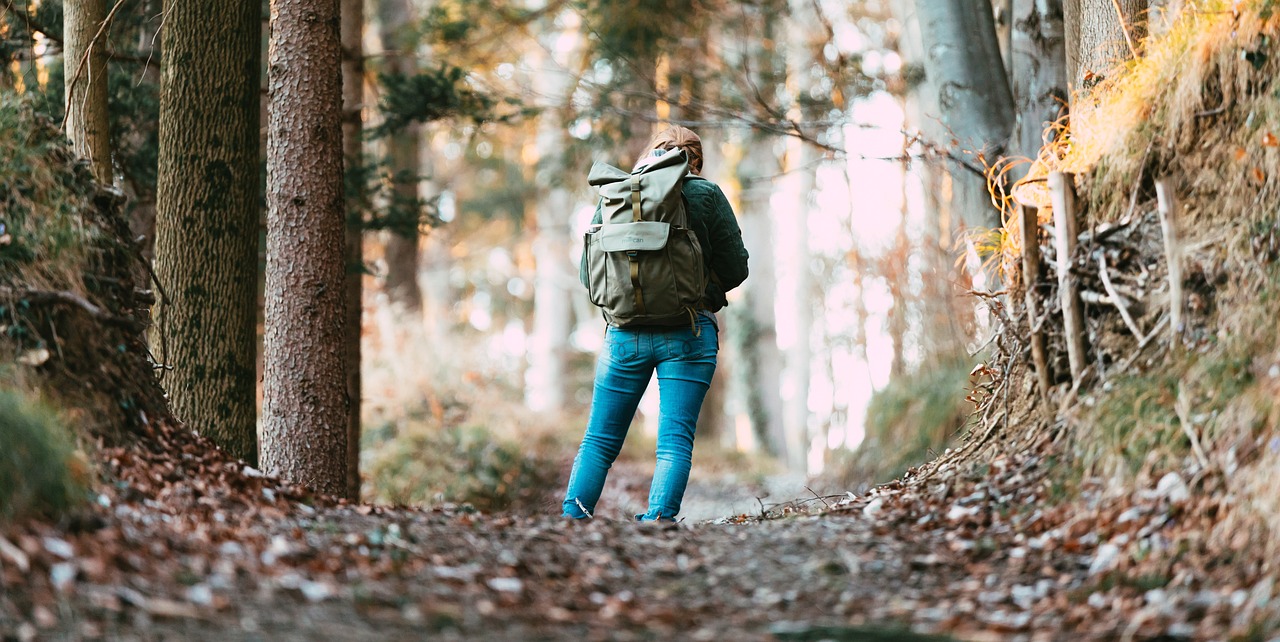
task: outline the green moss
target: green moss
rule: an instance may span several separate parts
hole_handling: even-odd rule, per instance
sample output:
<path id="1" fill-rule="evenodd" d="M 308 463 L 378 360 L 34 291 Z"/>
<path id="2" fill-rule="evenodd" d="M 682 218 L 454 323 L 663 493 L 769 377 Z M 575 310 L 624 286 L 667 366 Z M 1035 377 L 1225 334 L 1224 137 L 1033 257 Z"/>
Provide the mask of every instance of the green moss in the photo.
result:
<path id="1" fill-rule="evenodd" d="M 377 500 L 403 504 L 427 505 L 449 502 L 470 504 L 481 510 L 543 510 L 548 493 L 559 487 L 559 461 L 539 454 L 540 449 L 500 438 L 484 427 L 470 426 L 400 436 L 379 447 L 369 467 L 370 483 Z M 386 433 L 389 429 L 375 430 L 374 434 Z"/>
<path id="2" fill-rule="evenodd" d="M 65 139 L 52 122 L 36 114 L 30 100 L 24 100 L 5 92 L 0 92 L 0 149 L 6 150 L 0 157 L 0 220 L 8 237 L 7 242 L 0 244 L 0 274 L 17 275 L 21 269 L 29 278 L 42 276 L 33 273 L 53 265 L 74 266 L 80 263 L 79 256 L 99 232 L 98 228 L 83 224 L 82 212 L 92 206 L 92 182 L 84 165 L 75 163 Z"/>
<path id="3" fill-rule="evenodd" d="M 82 501 L 85 494 L 84 479 L 77 479 L 71 465 L 74 457 L 71 442 L 66 431 L 52 413 L 11 391 L 0 391 L 0 522 L 36 516 L 56 517 Z"/>
<path id="4" fill-rule="evenodd" d="M 965 398 L 971 364 L 956 360 L 893 381 L 885 388 L 875 393 L 868 406 L 866 423 L 867 437 L 860 449 L 847 459 L 833 462 L 831 467 L 840 482 L 850 485 L 858 481 L 884 482 L 899 477 L 910 468 L 926 462 L 948 445 L 967 425 L 973 407 Z"/>

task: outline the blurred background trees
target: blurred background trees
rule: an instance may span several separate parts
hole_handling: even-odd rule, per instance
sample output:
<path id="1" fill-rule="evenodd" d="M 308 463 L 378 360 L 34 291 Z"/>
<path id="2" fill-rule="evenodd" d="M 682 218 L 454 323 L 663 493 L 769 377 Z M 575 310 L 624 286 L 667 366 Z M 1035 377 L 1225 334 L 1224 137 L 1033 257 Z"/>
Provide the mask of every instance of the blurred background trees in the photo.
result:
<path id="1" fill-rule="evenodd" d="M 346 442 L 359 441 L 375 494 L 387 494 L 378 470 L 405 470 L 387 462 L 420 454 L 426 433 L 482 428 L 501 441 L 556 435 L 571 443 L 580 432 L 604 325 L 576 282 L 576 265 L 595 197 L 584 182 L 594 158 L 628 167 L 655 130 L 673 122 L 698 130 L 706 147 L 706 176 L 721 185 L 735 208 L 750 252 L 752 276 L 721 314 L 722 369 L 700 423 L 701 447 L 717 451 L 763 453 L 787 470 L 809 474 L 852 461 L 870 476 L 885 475 L 944 442 L 965 424 L 964 389 L 987 325 L 967 290 L 999 287 L 986 262 L 983 233 L 1001 223 L 994 193 L 1017 174 L 1015 157 L 1037 155 L 1047 127 L 1066 112 L 1067 88 L 1129 51 L 1098 52 L 1117 28 L 1134 38 L 1145 28 L 1137 2 L 1120 3 L 1131 14 L 1103 16 L 1085 0 L 902 3 L 885 0 L 645 0 L 350 0 L 343 3 L 344 102 L 330 114 L 344 123 L 346 256 L 345 314 Z M 160 114 L 163 59 L 162 14 L 159 0 L 125 0 L 116 7 L 85 67 L 93 81 L 99 53 L 105 67 L 111 181 L 129 196 L 132 224 L 148 254 L 154 241 L 157 177 L 176 170 L 157 142 L 167 120 Z M 0 14 L 0 86 L 26 95 L 58 120 L 75 88 L 73 59 L 81 58 L 80 17 L 55 0 L 17 0 Z M 175 351 L 155 357 L 178 372 L 209 367 L 213 356 Z M 199 150 L 231 130 L 207 119 L 181 126 L 207 138 L 190 145 Z M 258 251 L 257 298 L 272 230 L 260 226 L 248 240 Z M 254 182 L 262 226 L 271 200 L 260 182 L 268 153 L 264 146 Z M 294 94 L 278 86 L 267 115 L 277 119 Z M 643 401 L 639 426 L 654 426 L 656 399 Z M 161 217 L 179 243 L 198 237 Z M 301 160 L 278 148 L 277 168 L 292 168 Z M 72 113 L 67 134 L 92 133 Z M 267 387 L 282 373 L 267 366 Z M 332 212 L 314 222 L 328 231 Z M 354 495 L 359 477 L 344 485 Z"/>

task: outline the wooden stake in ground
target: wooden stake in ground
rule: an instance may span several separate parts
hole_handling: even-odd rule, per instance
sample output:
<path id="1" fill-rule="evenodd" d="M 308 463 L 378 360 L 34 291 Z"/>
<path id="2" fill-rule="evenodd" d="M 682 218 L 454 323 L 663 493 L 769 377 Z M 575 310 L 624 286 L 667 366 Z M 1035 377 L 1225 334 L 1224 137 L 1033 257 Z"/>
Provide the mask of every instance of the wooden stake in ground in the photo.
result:
<path id="1" fill-rule="evenodd" d="M 1181 256 L 1182 252 L 1179 237 L 1177 203 L 1171 180 L 1165 177 L 1155 183 L 1158 202 L 1158 209 L 1165 246 L 1168 273 L 1171 331 L 1171 336 L 1175 339 L 1181 334 L 1183 326 L 1182 314 L 1183 310 L 1183 296 L 1182 291 L 1183 281 Z"/>
<path id="2" fill-rule="evenodd" d="M 1072 260 L 1078 236 L 1078 231 L 1073 176 L 1062 172 L 1051 172 L 1047 178 L 1054 212 L 1060 302 L 1063 313 L 1069 364 L 1074 382 L 1078 382 L 1086 365 L 1084 317 L 1075 277 L 1071 273 Z"/>
<path id="3" fill-rule="evenodd" d="M 1041 258 L 1038 236 L 1038 210 L 1034 207 L 1024 205 L 1020 207 L 1020 220 L 1023 274 L 1023 284 L 1025 292 L 1025 302 L 1030 333 L 1032 359 L 1043 401 L 1048 405 L 1051 379 L 1046 356 L 1045 339 L 1037 324 L 1040 314 L 1036 290 L 1039 283 L 1039 275 Z"/>

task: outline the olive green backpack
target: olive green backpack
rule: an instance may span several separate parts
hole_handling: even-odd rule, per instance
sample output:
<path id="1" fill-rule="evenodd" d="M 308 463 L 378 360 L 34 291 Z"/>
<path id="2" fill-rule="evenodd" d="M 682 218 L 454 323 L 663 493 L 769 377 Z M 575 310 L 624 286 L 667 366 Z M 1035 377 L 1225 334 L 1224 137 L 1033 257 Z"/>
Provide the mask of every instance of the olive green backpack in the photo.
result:
<path id="1" fill-rule="evenodd" d="M 681 187 L 688 173 L 687 159 L 683 151 L 674 150 L 643 163 L 630 173 L 605 163 L 595 162 L 589 173 L 588 182 L 600 190 L 602 223 L 589 231 L 584 238 L 590 300 L 601 309 L 608 324 L 619 327 L 693 323 L 707 284 L 702 247 L 690 226 Z"/>

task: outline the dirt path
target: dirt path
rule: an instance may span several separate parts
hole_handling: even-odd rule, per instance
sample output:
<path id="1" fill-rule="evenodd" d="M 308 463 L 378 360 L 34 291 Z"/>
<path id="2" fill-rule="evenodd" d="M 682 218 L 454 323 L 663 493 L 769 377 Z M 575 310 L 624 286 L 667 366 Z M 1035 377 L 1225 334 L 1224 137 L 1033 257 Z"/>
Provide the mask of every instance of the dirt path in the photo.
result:
<path id="1" fill-rule="evenodd" d="M 154 455 L 110 452 L 118 483 L 105 488 L 95 509 L 59 526 L 32 524 L 0 532 L 0 631 L 5 639 L 282 640 L 490 639 L 906 640 L 941 634 L 965 640 L 1137 639 L 1219 639 L 1235 633 L 1267 641 L 1258 619 L 1272 592 L 1262 569 L 1225 563 L 1236 552 L 1212 550 L 1190 516 L 1199 512 L 1176 487 L 1121 501 L 1087 500 L 1082 505 L 1044 507 L 1041 465 L 1035 456 L 916 486 L 888 486 L 825 513 L 765 521 L 691 522 L 666 530 L 607 517 L 581 524 L 553 518 L 326 505 L 286 485 L 205 454 L 198 443 L 162 443 Z M 1148 552 L 1138 560 L 1123 543 Z"/>

